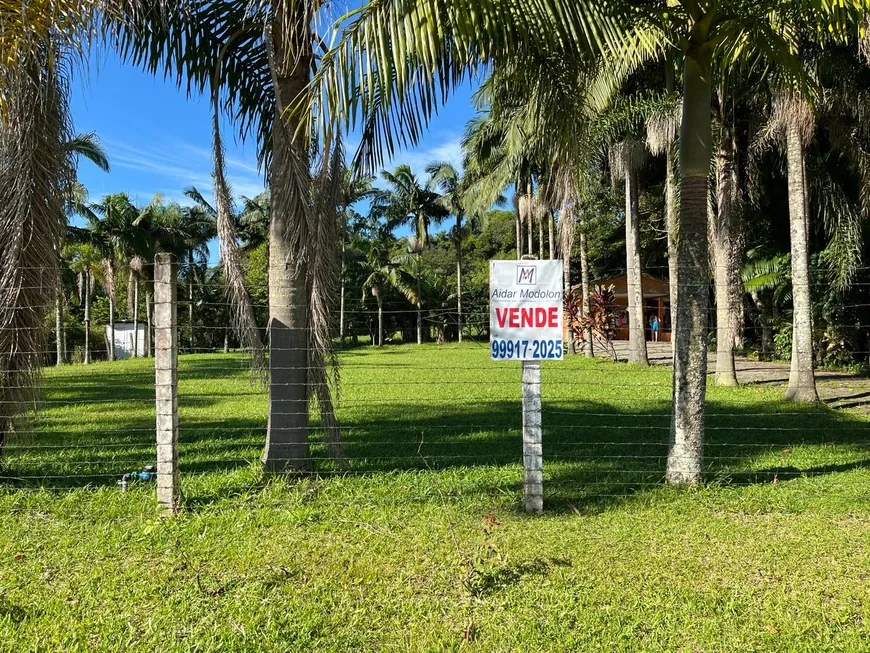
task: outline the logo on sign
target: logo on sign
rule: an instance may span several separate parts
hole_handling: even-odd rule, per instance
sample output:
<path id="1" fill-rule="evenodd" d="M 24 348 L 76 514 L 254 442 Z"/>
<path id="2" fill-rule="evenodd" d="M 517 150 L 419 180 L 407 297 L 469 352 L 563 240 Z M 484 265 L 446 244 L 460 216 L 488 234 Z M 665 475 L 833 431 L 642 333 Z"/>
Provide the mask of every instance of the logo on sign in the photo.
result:
<path id="1" fill-rule="evenodd" d="M 536 271 L 536 266 L 524 267 L 521 266 L 517 268 L 517 285 L 537 285 Z"/>

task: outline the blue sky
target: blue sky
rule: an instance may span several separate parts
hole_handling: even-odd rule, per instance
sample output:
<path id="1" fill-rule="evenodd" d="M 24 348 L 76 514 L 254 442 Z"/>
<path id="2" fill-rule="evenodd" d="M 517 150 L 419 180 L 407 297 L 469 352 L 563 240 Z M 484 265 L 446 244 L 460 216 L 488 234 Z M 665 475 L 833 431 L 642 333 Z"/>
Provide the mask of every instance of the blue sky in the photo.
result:
<path id="1" fill-rule="evenodd" d="M 209 198 L 211 193 L 211 123 L 209 102 L 201 97 L 189 97 L 174 85 L 122 63 L 113 52 L 103 52 L 91 58 L 90 74 L 80 74 L 73 80 L 71 105 L 76 131 L 80 133 L 95 131 L 105 145 L 112 168 L 110 173 L 103 173 L 88 162 L 81 162 L 79 177 L 95 202 L 108 193 L 127 191 L 136 202 L 147 203 L 158 190 L 167 200 L 184 202 L 183 189 L 194 184 Z M 435 160 L 446 160 L 457 165 L 461 162 L 460 139 L 464 125 L 474 114 L 470 101 L 472 90 L 467 86 L 458 90 L 433 121 L 426 136 L 417 148 L 398 155 L 384 167 L 391 168 L 400 163 L 409 163 L 419 175 L 424 176 L 424 165 Z M 234 132 L 228 124 L 225 129 L 229 178 L 237 195 L 253 196 L 263 189 L 263 178 L 257 168 L 255 142 L 240 143 L 232 137 Z M 348 145 L 354 146 L 354 138 L 351 134 Z"/>

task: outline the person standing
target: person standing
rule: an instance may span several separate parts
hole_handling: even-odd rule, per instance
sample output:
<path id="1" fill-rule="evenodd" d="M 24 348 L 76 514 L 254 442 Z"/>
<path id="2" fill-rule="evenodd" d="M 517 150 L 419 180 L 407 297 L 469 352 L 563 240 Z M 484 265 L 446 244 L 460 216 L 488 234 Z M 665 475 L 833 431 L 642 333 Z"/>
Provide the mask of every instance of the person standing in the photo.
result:
<path id="1" fill-rule="evenodd" d="M 659 323 L 659 319 L 657 314 L 651 314 L 649 321 L 651 329 L 652 342 L 658 342 Z"/>

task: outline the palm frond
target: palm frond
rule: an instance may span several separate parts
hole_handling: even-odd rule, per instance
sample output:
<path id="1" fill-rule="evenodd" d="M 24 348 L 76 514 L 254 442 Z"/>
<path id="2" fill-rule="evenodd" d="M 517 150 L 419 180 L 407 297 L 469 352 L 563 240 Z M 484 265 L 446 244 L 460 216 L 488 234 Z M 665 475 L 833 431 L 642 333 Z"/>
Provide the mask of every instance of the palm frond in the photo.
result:
<path id="1" fill-rule="evenodd" d="M 554 58 L 591 59 L 613 42 L 619 30 L 619 18 L 611 6 L 583 0 L 566 4 L 558 0 L 481 2 L 477 0 L 374 0 L 340 18 L 338 42 L 323 58 L 312 85 L 319 133 L 331 133 L 340 125 L 362 127 L 363 137 L 355 159 L 372 171 L 399 146 L 416 144 L 433 114 L 453 88 L 494 61 L 504 61 L 524 50 Z"/>
<path id="2" fill-rule="evenodd" d="M 78 157 L 83 157 L 89 160 L 101 170 L 105 172 L 109 172 L 111 168 L 106 151 L 95 132 L 91 132 L 84 134 L 79 134 L 65 144 L 65 149 L 68 154 Z"/>
<path id="3" fill-rule="evenodd" d="M 313 247 L 317 254 L 313 257 L 307 270 L 308 277 L 309 343 L 308 380 L 309 392 L 317 401 L 331 457 L 341 466 L 346 462 L 338 420 L 335 413 L 328 369 L 332 369 L 332 386 L 337 392 L 339 387 L 339 367 L 333 344 L 333 322 L 331 318 L 341 272 L 341 241 L 342 221 L 340 213 L 344 198 L 346 176 L 343 164 L 344 153 L 339 139 L 333 148 L 324 155 L 316 175 L 312 179 L 311 211 L 316 217 L 318 227 L 315 231 Z"/>
<path id="4" fill-rule="evenodd" d="M 252 368 L 262 376 L 266 368 L 265 350 L 255 318 L 252 301 L 245 284 L 244 270 L 240 256 L 236 237 L 232 193 L 225 172 L 224 149 L 220 129 L 220 116 L 216 100 L 213 109 L 213 171 L 216 224 L 221 253 L 221 264 L 224 271 L 227 295 L 231 311 L 231 323 L 238 338 L 251 353 Z"/>

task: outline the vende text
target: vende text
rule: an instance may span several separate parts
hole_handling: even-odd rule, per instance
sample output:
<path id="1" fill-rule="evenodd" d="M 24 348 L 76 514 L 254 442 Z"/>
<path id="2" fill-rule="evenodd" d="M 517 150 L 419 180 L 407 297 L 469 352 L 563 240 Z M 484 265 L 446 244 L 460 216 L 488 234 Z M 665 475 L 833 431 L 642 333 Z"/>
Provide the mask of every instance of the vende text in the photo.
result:
<path id="1" fill-rule="evenodd" d="M 504 328 L 506 323 L 511 328 L 533 327 L 536 328 L 548 327 L 559 328 L 559 307 L 552 306 L 547 308 L 539 307 L 521 308 L 517 307 L 505 308 L 494 307 L 499 328 Z"/>

